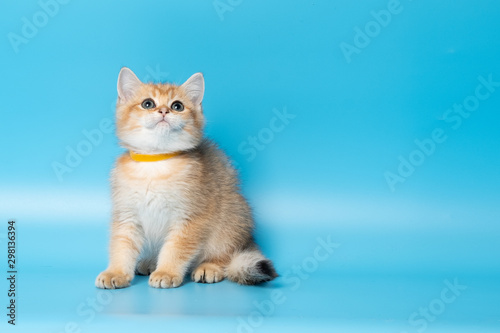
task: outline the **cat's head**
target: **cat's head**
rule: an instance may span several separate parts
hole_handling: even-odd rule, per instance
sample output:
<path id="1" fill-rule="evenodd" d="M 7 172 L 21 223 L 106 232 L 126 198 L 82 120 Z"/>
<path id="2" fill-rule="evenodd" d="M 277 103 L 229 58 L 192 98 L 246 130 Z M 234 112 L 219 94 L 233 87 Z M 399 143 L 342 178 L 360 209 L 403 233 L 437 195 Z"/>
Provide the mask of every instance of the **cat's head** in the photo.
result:
<path id="1" fill-rule="evenodd" d="M 118 79 L 118 98 L 116 116 L 116 125 L 118 137 L 124 147 L 137 153 L 148 154 L 157 154 L 177 152 L 190 149 L 196 147 L 201 141 L 203 134 L 204 118 L 201 104 L 204 92 L 204 79 L 201 73 L 193 74 L 183 85 L 142 83 L 130 69 L 123 67 L 120 72 Z"/>

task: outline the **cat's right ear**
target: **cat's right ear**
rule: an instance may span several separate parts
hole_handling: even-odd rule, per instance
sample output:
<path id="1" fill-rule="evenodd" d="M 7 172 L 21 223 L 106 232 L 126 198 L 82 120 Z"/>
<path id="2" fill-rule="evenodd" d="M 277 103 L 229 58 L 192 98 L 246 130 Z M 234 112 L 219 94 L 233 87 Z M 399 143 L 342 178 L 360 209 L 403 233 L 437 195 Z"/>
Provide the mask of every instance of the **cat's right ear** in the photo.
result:
<path id="1" fill-rule="evenodd" d="M 120 102 L 125 102 L 131 99 L 139 88 L 142 83 L 133 72 L 133 71 L 126 67 L 123 67 L 120 71 L 117 84 L 118 96 Z"/>

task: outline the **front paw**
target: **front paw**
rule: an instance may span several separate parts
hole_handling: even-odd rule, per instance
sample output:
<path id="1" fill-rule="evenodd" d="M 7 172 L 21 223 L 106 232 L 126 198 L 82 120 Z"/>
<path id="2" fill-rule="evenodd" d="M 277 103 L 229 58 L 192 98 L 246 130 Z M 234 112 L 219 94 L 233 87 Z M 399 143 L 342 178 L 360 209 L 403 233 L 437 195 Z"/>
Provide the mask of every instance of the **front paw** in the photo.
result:
<path id="1" fill-rule="evenodd" d="M 183 276 L 179 275 L 172 274 L 162 271 L 157 270 L 150 274 L 149 284 L 151 287 L 158 288 L 173 288 L 177 287 L 181 285 L 183 281 Z"/>
<path id="2" fill-rule="evenodd" d="M 128 287 L 133 277 L 129 274 L 126 274 L 122 272 L 106 270 L 99 274 L 95 282 L 96 287 L 104 289 L 115 289 Z"/>

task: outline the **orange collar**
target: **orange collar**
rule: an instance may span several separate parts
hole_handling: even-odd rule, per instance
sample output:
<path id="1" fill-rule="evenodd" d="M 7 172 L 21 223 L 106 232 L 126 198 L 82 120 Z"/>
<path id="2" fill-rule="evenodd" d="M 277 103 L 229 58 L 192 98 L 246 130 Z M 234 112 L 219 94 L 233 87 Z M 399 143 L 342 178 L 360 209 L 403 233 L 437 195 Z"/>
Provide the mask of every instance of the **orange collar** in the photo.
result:
<path id="1" fill-rule="evenodd" d="M 148 154 L 139 154 L 132 151 L 129 151 L 130 156 L 134 161 L 141 162 L 154 162 L 168 159 L 179 155 L 181 152 L 168 153 L 162 154 L 146 155 Z"/>

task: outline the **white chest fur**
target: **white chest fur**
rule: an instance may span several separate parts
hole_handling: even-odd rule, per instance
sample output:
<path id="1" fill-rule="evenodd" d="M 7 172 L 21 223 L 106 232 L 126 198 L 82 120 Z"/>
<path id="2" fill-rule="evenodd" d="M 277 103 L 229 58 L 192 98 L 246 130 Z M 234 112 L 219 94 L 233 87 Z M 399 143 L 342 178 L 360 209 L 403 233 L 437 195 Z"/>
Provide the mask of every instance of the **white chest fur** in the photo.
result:
<path id="1" fill-rule="evenodd" d="M 120 210 L 124 210 L 131 219 L 142 227 L 146 241 L 151 244 L 164 240 L 169 229 L 185 221 L 187 214 L 184 175 L 190 167 L 186 164 L 174 159 L 155 162 L 139 162 L 131 161 L 117 167 L 114 173 L 115 191 L 115 204 Z"/>

